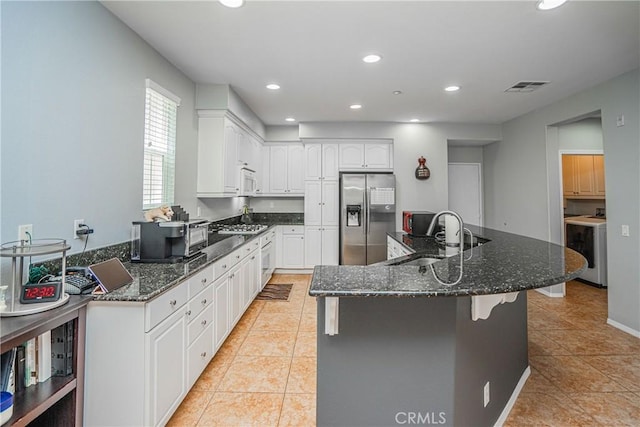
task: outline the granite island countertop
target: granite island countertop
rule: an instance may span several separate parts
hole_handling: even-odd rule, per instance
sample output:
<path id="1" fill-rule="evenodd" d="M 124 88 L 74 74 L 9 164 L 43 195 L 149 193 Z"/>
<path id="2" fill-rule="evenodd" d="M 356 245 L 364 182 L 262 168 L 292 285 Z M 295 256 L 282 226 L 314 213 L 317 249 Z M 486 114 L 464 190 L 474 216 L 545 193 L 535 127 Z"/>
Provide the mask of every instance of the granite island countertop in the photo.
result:
<path id="1" fill-rule="evenodd" d="M 568 281 L 578 276 L 586 267 L 586 261 L 582 255 L 563 246 L 536 239 L 486 228 L 465 225 L 476 236 L 480 237 L 481 245 L 465 250 L 462 255 L 445 256 L 446 249 L 431 237 L 414 237 L 401 233 L 388 233 L 390 237 L 417 252 L 413 254 L 367 266 L 315 266 L 309 294 L 313 296 L 330 297 L 376 297 L 383 296 L 406 297 L 425 297 L 482 295 L 506 293 L 544 287 Z M 429 265 L 407 265 L 421 258 L 442 258 Z"/>

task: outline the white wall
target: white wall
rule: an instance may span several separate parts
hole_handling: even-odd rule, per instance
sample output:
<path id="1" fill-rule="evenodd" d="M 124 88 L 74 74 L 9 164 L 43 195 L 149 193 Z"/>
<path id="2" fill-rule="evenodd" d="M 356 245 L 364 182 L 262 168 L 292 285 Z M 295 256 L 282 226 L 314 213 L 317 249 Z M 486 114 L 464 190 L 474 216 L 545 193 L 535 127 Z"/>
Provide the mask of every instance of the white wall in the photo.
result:
<path id="1" fill-rule="evenodd" d="M 602 150 L 603 146 L 602 123 L 600 118 L 590 118 L 571 123 L 558 126 L 558 138 L 559 148 L 563 150 Z"/>
<path id="2" fill-rule="evenodd" d="M 482 163 L 483 150 L 481 146 L 476 147 L 472 146 L 456 146 L 448 145 L 448 159 L 449 163 Z"/>
<path id="3" fill-rule="evenodd" d="M 33 224 L 34 238 L 51 237 L 68 239 L 72 246 L 71 253 L 81 252 L 83 241 L 72 239 L 73 219 L 84 219 L 96 232 L 89 237 L 88 248 L 100 247 L 129 240 L 131 221 L 142 219 L 142 178 L 145 78 L 150 78 L 180 97 L 182 102 L 178 112 L 176 167 L 176 202 L 196 216 L 196 168 L 197 120 L 194 107 L 195 85 L 98 2 L 2 2 L 2 114 L 1 223 L 2 241 L 16 240 L 18 224 Z M 233 208 L 231 200 L 200 205 L 204 217 L 223 216 Z"/>
<path id="4" fill-rule="evenodd" d="M 487 226 L 552 241 L 559 241 L 562 231 L 549 219 L 561 216 L 559 165 L 559 142 L 557 136 L 548 136 L 547 127 L 598 110 L 602 111 L 602 124 L 607 202 L 609 319 L 640 334 L 640 122 L 640 84 L 639 73 L 637 69 L 590 89 L 510 121 L 503 125 L 503 141 L 485 146 L 484 157 L 485 209 Z M 619 232 L 622 224 L 630 225 L 631 237 L 622 237 Z M 625 115 L 625 127 L 616 127 L 616 116 Z"/>
<path id="5" fill-rule="evenodd" d="M 355 139 L 391 139 L 394 143 L 394 169 L 396 177 L 396 203 L 398 208 L 396 216 L 396 228 L 401 229 L 401 210 L 425 210 L 437 212 L 448 208 L 448 181 L 447 168 L 448 158 L 447 139 L 483 139 L 500 140 L 500 127 L 491 125 L 468 125 L 441 123 L 433 124 L 365 123 L 300 123 L 300 138 Z M 432 174 L 428 180 L 416 180 L 414 171 L 418 166 L 418 159 L 421 155 L 427 159 L 426 164 Z"/>

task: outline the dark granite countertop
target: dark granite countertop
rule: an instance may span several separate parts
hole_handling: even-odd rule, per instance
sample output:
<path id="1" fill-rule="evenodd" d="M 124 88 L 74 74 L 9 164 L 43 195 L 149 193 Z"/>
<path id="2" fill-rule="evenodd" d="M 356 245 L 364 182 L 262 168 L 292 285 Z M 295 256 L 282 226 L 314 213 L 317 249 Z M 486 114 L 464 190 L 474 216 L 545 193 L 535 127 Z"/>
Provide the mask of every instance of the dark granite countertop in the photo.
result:
<path id="1" fill-rule="evenodd" d="M 271 224 L 268 229 L 257 235 L 221 235 L 217 233 L 210 233 L 210 245 L 201 251 L 203 252 L 188 260 L 174 264 L 152 263 L 123 263 L 134 278 L 134 282 L 107 294 L 94 296 L 95 301 L 114 301 L 145 302 L 152 299 L 193 275 L 227 255 L 240 246 L 255 239 L 259 239 L 261 235 L 270 230 L 277 224 Z"/>
<path id="2" fill-rule="evenodd" d="M 544 287 L 570 280 L 578 276 L 586 267 L 586 260 L 579 253 L 559 245 L 540 240 L 481 227 L 467 226 L 480 241 L 482 245 L 464 251 L 462 260 L 460 255 L 445 257 L 447 251 L 431 237 L 412 237 L 402 233 L 389 233 L 395 240 L 416 251 L 416 253 L 368 266 L 315 266 L 309 295 L 314 296 L 345 296 L 374 297 L 380 296 L 413 297 L 459 296 L 506 293 Z M 424 258 L 443 258 L 429 265 L 410 265 Z"/>

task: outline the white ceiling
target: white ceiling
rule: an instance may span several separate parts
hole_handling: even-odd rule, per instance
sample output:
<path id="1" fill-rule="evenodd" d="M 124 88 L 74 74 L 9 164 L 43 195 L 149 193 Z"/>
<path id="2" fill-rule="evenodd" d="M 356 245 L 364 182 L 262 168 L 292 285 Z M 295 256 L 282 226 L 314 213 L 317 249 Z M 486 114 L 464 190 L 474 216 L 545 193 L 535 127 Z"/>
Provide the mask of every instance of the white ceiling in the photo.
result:
<path id="1" fill-rule="evenodd" d="M 640 63 L 640 1 L 571 1 L 555 10 L 544 12 L 536 10 L 535 1 L 294 1 L 249 1 L 240 9 L 229 9 L 213 1 L 116 1 L 103 4 L 196 83 L 228 83 L 267 125 L 283 125 L 285 117 L 293 116 L 300 122 L 337 121 L 378 121 L 405 122 L 414 117 L 426 122 L 500 123 L 558 100 L 638 67 Z M 522 80 L 542 80 L 552 82 L 532 93 L 504 93 L 505 89 Z M 360 59 L 372 51 L 384 56 L 380 63 L 366 65 Z M 458 93 L 444 93 L 443 88 L 451 83 L 463 87 Z M 265 84 L 276 81 L 282 88 L 278 91 L 266 90 Z M 362 103 L 362 110 L 349 110 L 349 104 Z M 403 91 L 401 95 L 392 95 L 395 90 Z"/>

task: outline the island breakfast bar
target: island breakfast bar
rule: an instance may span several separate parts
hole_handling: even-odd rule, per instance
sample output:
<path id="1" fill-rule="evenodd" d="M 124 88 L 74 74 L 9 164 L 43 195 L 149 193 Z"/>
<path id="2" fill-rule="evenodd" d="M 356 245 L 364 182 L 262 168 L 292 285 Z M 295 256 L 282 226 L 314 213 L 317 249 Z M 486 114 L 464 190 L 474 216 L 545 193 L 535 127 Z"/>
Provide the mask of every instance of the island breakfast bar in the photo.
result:
<path id="1" fill-rule="evenodd" d="M 317 397 L 317 426 L 465 425 L 486 426 L 502 423 L 531 371 L 528 362 L 526 290 L 562 283 L 576 277 L 586 266 L 586 261 L 580 254 L 562 246 L 539 240 L 479 227 L 470 227 L 476 237 L 471 243 L 474 247 L 452 256 L 431 237 L 412 237 L 402 233 L 390 233 L 389 237 L 415 253 L 368 266 L 316 266 L 309 294 L 317 297 L 318 310 Z"/>

